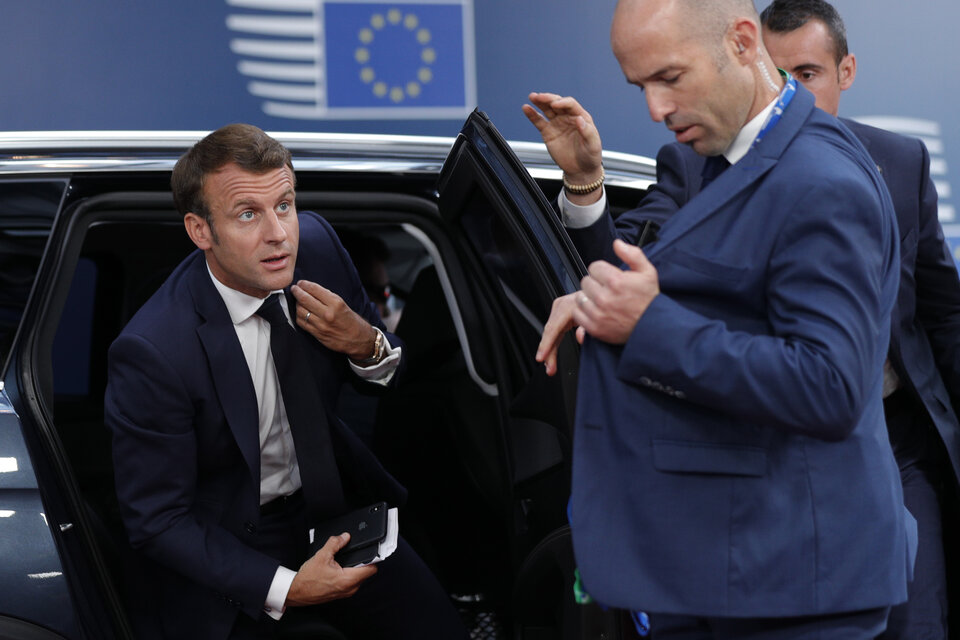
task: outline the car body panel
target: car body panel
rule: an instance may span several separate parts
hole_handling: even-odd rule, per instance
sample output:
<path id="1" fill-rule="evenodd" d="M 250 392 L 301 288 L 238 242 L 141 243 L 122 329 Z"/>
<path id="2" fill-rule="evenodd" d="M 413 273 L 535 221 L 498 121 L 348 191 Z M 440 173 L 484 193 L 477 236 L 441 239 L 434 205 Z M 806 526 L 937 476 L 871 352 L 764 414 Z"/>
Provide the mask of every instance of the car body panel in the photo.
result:
<path id="1" fill-rule="evenodd" d="M 27 620 L 38 621 L 60 634 L 70 637 L 75 631 L 72 602 L 57 549 L 41 498 L 33 463 L 25 445 L 20 422 L 6 393 L 0 387 L 0 556 L 4 559 L 0 566 L 0 584 L 3 590 L 1 615 Z"/>

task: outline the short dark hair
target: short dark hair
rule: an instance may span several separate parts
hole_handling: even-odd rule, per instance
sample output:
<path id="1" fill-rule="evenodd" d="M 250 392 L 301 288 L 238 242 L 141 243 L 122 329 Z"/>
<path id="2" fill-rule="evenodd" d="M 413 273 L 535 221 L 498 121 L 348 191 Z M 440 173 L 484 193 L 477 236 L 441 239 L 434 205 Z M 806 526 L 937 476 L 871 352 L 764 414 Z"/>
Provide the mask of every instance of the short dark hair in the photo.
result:
<path id="1" fill-rule="evenodd" d="M 824 0 L 774 0 L 760 15 L 761 22 L 764 27 L 775 33 L 781 33 L 793 31 L 800 28 L 812 19 L 821 21 L 827 28 L 834 45 L 834 53 L 837 65 L 848 55 L 848 47 L 845 26 L 839 14 L 833 6 Z"/>
<path id="2" fill-rule="evenodd" d="M 209 134 L 198 142 L 177 161 L 171 176 L 171 186 L 175 204 L 181 215 L 193 212 L 212 225 L 210 210 L 203 198 L 203 188 L 206 176 L 233 162 L 244 170 L 259 174 L 286 166 L 293 172 L 291 153 L 280 143 L 255 126 L 247 124 L 229 124 Z"/>

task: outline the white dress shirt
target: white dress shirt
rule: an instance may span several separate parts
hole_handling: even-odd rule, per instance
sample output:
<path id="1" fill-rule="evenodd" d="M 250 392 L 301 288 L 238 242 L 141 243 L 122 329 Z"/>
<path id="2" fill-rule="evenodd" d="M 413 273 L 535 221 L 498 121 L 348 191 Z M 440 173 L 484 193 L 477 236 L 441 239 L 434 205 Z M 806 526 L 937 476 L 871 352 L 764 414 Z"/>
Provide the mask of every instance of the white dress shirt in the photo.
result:
<path id="1" fill-rule="evenodd" d="M 270 348 L 270 323 L 255 314 L 265 300 L 237 291 L 222 284 L 207 267 L 211 279 L 226 305 L 248 366 L 256 395 L 259 412 L 260 469 L 260 505 L 264 504 L 276 498 L 291 494 L 301 487 L 299 468 L 292 437 Z M 370 367 L 359 367 L 350 360 L 350 366 L 355 373 L 371 382 L 384 385 L 388 384 L 399 364 L 402 348 L 390 346 L 385 337 L 386 355 L 381 362 Z M 277 571 L 268 594 L 264 609 L 274 620 L 281 617 L 287 594 L 296 572 L 281 566 Z M 289 322 L 294 327 L 283 291 L 270 292 L 280 294 L 280 305 Z"/>

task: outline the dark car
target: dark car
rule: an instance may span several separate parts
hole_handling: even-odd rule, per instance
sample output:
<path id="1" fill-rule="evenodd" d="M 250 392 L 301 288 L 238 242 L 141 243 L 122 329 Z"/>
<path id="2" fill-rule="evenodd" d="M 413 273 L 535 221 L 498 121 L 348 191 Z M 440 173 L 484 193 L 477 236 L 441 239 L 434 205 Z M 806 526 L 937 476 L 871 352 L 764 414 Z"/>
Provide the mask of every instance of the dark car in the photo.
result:
<path id="1" fill-rule="evenodd" d="M 275 134 L 294 154 L 298 209 L 321 212 L 344 238 L 370 293 L 406 344 L 408 367 L 398 388 L 375 400 L 345 391 L 337 410 L 411 493 L 400 516 L 401 531 L 432 567 L 467 620 L 475 638 L 619 638 L 618 615 L 573 601 L 574 563 L 566 521 L 578 347 L 569 336 L 562 347 L 559 374 L 549 379 L 532 357 L 553 298 L 576 289 L 584 267 L 550 207 L 560 188 L 560 175 L 541 144 L 505 144 L 482 113 L 472 115 L 458 139 L 357 135 Z M 127 321 L 193 247 L 172 204 L 168 181 L 174 162 L 202 133 L 61 133 L 0 133 L 0 357 L 4 362 L 0 412 L 0 638 L 132 639 L 142 596 L 116 503 L 109 434 L 103 422 L 107 348 Z M 633 205 L 654 178 L 653 161 L 611 153 L 605 157 L 607 192 L 615 209 Z"/>

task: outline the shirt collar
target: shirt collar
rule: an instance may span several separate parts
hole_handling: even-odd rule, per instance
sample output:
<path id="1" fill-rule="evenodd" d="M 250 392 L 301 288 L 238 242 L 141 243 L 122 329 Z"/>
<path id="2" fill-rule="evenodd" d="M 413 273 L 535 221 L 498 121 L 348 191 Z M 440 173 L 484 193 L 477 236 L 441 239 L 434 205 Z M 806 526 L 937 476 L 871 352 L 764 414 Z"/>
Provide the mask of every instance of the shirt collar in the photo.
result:
<path id="1" fill-rule="evenodd" d="M 776 96 L 770 103 L 741 129 L 731 144 L 723 154 L 725 158 L 729 161 L 731 165 L 736 163 L 746 155 L 754 141 L 760 133 L 763 126 L 778 100 L 780 96 Z"/>
<path id="2" fill-rule="evenodd" d="M 224 301 L 233 324 L 238 325 L 247 320 L 258 311 L 264 300 L 238 291 L 220 282 L 214 275 L 208 264 L 206 264 L 207 270 L 214 285 Z M 270 292 L 283 294 L 282 289 Z M 280 307 L 286 307 L 282 303 Z"/>

